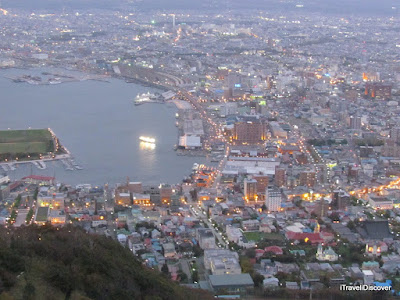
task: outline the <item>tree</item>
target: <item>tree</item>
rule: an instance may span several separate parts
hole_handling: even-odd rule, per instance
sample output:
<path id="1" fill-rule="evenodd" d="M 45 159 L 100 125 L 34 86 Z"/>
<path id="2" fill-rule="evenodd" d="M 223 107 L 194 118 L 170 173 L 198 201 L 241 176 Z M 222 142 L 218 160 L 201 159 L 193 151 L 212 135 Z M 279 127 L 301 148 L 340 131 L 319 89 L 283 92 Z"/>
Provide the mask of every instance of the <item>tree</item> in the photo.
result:
<path id="1" fill-rule="evenodd" d="M 254 271 L 253 266 L 251 263 L 249 258 L 248 257 L 242 256 L 240 259 L 240 263 L 242 270 L 243 273 L 252 273 Z"/>
<path id="2" fill-rule="evenodd" d="M 254 272 L 252 276 L 251 276 L 254 282 L 255 287 L 259 287 L 263 285 L 264 276 L 258 273 L 259 272 Z"/>
<path id="3" fill-rule="evenodd" d="M 256 252 L 254 248 L 250 248 L 246 250 L 245 255 L 249 258 L 255 258 L 256 256 Z"/>
<path id="4" fill-rule="evenodd" d="M 340 219 L 339 214 L 337 212 L 333 212 L 329 217 L 332 221 L 339 221 Z"/>
<path id="5" fill-rule="evenodd" d="M 198 272 L 197 270 L 193 271 L 192 276 L 193 283 L 194 282 L 198 282 L 199 281 L 199 277 Z"/>
<path id="6" fill-rule="evenodd" d="M 23 292 L 23 298 L 26 299 L 34 299 L 35 293 L 35 287 L 31 284 L 33 283 L 29 282 L 25 285 Z"/>
<path id="7" fill-rule="evenodd" d="M 164 263 L 164 264 L 161 269 L 161 272 L 164 274 L 169 277 L 169 271 L 167 263 Z"/>
<path id="8" fill-rule="evenodd" d="M 181 270 L 179 270 L 178 275 L 179 281 L 182 283 L 187 283 L 188 281 L 188 277 L 186 273 L 185 273 Z"/>
<path id="9" fill-rule="evenodd" d="M 193 253 L 195 257 L 198 257 L 202 255 L 203 253 L 203 251 L 198 244 L 197 244 L 193 246 Z"/>
<path id="10" fill-rule="evenodd" d="M 350 230 L 354 230 L 355 228 L 355 223 L 354 222 L 350 220 L 347 225 L 347 226 Z"/>

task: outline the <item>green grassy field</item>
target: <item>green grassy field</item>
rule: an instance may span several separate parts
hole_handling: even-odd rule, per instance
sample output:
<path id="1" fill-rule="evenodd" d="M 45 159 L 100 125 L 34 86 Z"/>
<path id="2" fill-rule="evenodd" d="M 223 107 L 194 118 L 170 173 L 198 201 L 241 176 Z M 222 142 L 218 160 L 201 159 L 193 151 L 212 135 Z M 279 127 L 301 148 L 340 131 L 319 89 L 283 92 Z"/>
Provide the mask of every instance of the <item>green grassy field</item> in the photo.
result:
<path id="1" fill-rule="evenodd" d="M 53 151 L 53 142 L 51 134 L 47 129 L 36 129 L 34 130 L 8 130 L 0 131 L 0 154 L 4 154 L 8 153 L 12 154 L 21 153 L 44 153 Z"/>
<path id="2" fill-rule="evenodd" d="M 265 239 L 272 240 L 283 240 L 283 238 L 280 234 L 274 233 L 255 232 L 244 232 L 244 236 L 250 241 L 254 241 L 257 242 L 265 238 Z"/>
<path id="3" fill-rule="evenodd" d="M 258 242 L 260 240 L 264 238 L 265 234 L 266 233 L 258 232 L 244 232 L 244 236 L 248 239 L 246 240 Z"/>
<path id="4" fill-rule="evenodd" d="M 19 143 L 0 143 L 0 153 L 44 153 L 48 152 L 47 149 L 47 145 L 49 144 L 42 142 L 21 142 Z"/>

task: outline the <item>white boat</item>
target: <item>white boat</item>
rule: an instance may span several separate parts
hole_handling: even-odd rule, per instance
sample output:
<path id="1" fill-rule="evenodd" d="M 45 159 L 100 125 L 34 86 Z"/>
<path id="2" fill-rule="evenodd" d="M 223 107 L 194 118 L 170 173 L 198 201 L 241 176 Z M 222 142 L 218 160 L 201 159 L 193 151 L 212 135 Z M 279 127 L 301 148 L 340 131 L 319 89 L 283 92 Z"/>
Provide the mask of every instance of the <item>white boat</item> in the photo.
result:
<path id="1" fill-rule="evenodd" d="M 56 79 L 51 79 L 47 82 L 52 85 L 57 84 L 61 84 L 62 82 L 60 80 Z"/>
<path id="2" fill-rule="evenodd" d="M 140 141 L 148 143 L 155 144 L 156 142 L 155 138 L 148 137 L 144 136 L 140 136 L 139 139 Z"/>
<path id="3" fill-rule="evenodd" d="M 160 95 L 158 94 L 151 94 L 150 92 L 146 92 L 148 93 L 138 94 L 136 97 L 134 101 L 135 106 L 136 105 L 139 105 L 147 102 L 156 103 L 162 103 L 162 101 L 160 99 Z"/>

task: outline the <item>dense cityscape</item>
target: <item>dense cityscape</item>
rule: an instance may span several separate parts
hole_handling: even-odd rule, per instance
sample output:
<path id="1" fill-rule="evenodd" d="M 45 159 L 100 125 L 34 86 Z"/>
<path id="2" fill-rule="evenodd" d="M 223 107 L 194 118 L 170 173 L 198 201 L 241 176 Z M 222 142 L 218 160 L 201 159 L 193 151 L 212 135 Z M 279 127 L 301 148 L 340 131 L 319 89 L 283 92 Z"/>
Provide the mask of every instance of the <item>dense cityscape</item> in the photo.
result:
<path id="1" fill-rule="evenodd" d="M 391 7 L 393 13 L 384 15 L 328 14 L 307 10 L 304 4 L 287 1 L 293 9 L 285 11 L 261 9 L 211 10 L 180 9 L 139 10 L 131 3 L 120 10 L 92 9 L 27 10 L 14 8 L 0 10 L 0 68 L 6 70 L 21 69 L 24 76 L 6 76 L 14 85 L 62 85 L 87 80 L 106 82 L 113 78 L 159 91 L 132 96 L 132 107 L 174 104 L 176 108 L 176 138 L 175 155 L 201 158 L 208 163 L 195 163 L 182 177 L 182 182 L 144 182 L 139 171 L 124 175 L 126 180 L 117 184 L 97 184 L 60 182 L 53 173 L 35 175 L 35 169 L 46 170 L 46 163 L 59 159 L 70 172 L 82 170 L 60 137 L 56 137 L 49 122 L 46 129 L 0 128 L 0 198 L 0 222 L 7 233 L 25 226 L 53 226 L 57 228 L 81 228 L 89 234 L 105 236 L 117 241 L 132 252 L 145 268 L 156 270 L 185 287 L 204 290 L 216 297 L 259 299 L 267 297 L 317 299 L 330 295 L 340 298 L 377 297 L 384 299 L 400 295 L 400 45 L 398 8 Z M 13 275 L 0 263 L 0 291 L 18 300 L 18 274 Z M 9 175 L 21 164 L 32 164 L 31 174 L 17 179 Z M 150 136 L 141 136 L 137 142 L 144 149 L 155 149 L 158 140 Z M 58 70 L 36 74 L 31 71 L 44 67 Z"/>

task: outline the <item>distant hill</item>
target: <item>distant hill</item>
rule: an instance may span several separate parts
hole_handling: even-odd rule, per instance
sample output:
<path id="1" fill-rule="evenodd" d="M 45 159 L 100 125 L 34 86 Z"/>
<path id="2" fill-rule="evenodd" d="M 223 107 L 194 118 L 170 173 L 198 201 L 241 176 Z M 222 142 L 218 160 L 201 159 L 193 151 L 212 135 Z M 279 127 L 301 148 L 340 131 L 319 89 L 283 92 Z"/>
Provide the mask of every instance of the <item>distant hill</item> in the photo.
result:
<path id="1" fill-rule="evenodd" d="M 119 4 L 124 2 L 124 0 L 33 0 L 2 0 L 1 2 L 3 7 L 8 8 L 21 8 L 33 10 L 41 10 L 50 9 L 55 10 L 65 8 L 83 9 L 87 9 L 100 8 L 100 9 L 109 8 L 109 9 L 113 8 Z"/>
<path id="2" fill-rule="evenodd" d="M 0 299 L 128 299 L 214 299 L 207 291 L 184 288 L 173 282 L 157 271 L 151 270 L 143 266 L 134 256 L 131 252 L 112 239 L 101 236 L 88 234 L 78 228 L 68 226 L 63 228 L 30 226 L 17 228 L 0 227 Z"/>
<path id="3" fill-rule="evenodd" d="M 253 9 L 286 13 L 288 12 L 293 13 L 316 12 L 324 14 L 333 14 L 356 15 L 360 14 L 379 15 L 384 14 L 399 15 L 400 6 L 397 0 L 322 0 L 254 0 L 250 1 L 234 0 L 205 0 L 201 1 L 181 0 L 33 0 L 1 0 L 2 5 L 6 8 L 25 8 L 31 10 L 42 10 L 49 9 L 53 10 L 65 8 L 80 9 L 91 9 L 95 8 L 108 9 L 120 9 L 124 7 L 136 8 L 142 10 L 179 10 L 192 9 L 208 11 L 240 10 Z M 298 3 L 305 6 L 300 9 L 295 7 Z M 394 11 L 391 7 L 397 7 Z"/>

